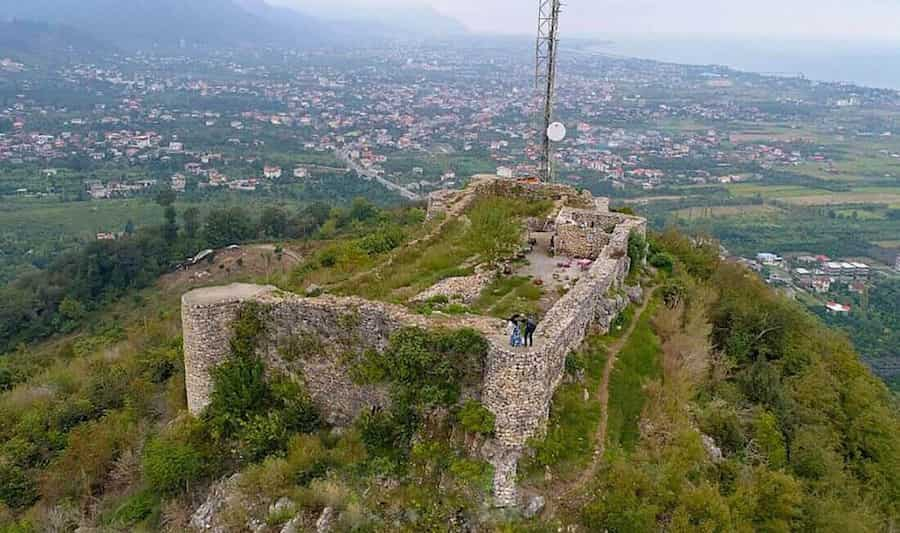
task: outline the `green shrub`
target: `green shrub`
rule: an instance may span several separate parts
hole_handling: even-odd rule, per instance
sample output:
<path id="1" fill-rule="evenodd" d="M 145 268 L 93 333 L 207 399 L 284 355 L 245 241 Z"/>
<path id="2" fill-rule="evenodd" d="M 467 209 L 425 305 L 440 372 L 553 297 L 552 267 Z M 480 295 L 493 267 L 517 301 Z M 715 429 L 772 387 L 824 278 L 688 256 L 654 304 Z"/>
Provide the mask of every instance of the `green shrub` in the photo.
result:
<path id="1" fill-rule="evenodd" d="M 207 452 L 198 441 L 208 438 L 203 435 L 202 427 L 195 419 L 185 420 L 150 440 L 145 447 L 142 460 L 142 467 L 145 478 L 150 488 L 163 495 L 172 496 L 189 489 L 191 483 L 202 478 L 210 466 Z"/>
<path id="2" fill-rule="evenodd" d="M 232 335 L 230 341 L 230 348 L 232 357 L 241 358 L 248 358 L 254 356 L 259 338 L 264 332 L 264 310 L 260 304 L 254 302 L 250 302 L 242 305 L 235 320 L 232 325 Z"/>
<path id="3" fill-rule="evenodd" d="M 389 379 L 400 386 L 411 397 L 413 405 L 451 405 L 457 401 L 461 386 L 479 382 L 487 349 L 486 342 L 477 332 L 470 330 L 430 333 L 413 328 L 399 331 L 392 339 L 384 358 Z"/>
<path id="4" fill-rule="evenodd" d="M 710 404 L 702 413 L 700 423 L 702 431 L 713 438 L 718 445 L 728 452 L 734 453 L 743 449 L 747 441 L 745 431 L 734 409 L 726 406 L 721 402 L 716 401 Z"/>
<path id="5" fill-rule="evenodd" d="M 644 236 L 634 230 L 629 236 L 628 247 L 628 255 L 631 261 L 632 269 L 637 271 L 643 262 L 646 256 L 647 248 L 647 242 Z"/>
<path id="6" fill-rule="evenodd" d="M 255 414 L 241 424 L 236 436 L 241 445 L 242 456 L 252 462 L 258 461 L 273 453 L 283 450 L 286 445 L 289 433 L 281 412 L 277 411 L 271 411 L 267 413 Z"/>
<path id="7" fill-rule="evenodd" d="M 284 376 L 273 378 L 270 386 L 273 399 L 273 409 L 278 409 L 281 414 L 281 420 L 287 430 L 293 432 L 311 433 L 319 429 L 323 423 L 319 411 L 306 391 L 300 383 Z"/>
<path id="8" fill-rule="evenodd" d="M 291 362 L 299 360 L 305 360 L 317 358 L 325 352 L 325 346 L 321 338 L 314 333 L 302 332 L 297 335 L 290 337 L 283 346 L 279 350 L 281 354 L 287 361 Z"/>
<path id="9" fill-rule="evenodd" d="M 161 501 L 159 495 L 149 490 L 143 490 L 129 496 L 123 501 L 110 513 L 104 517 L 103 522 L 109 525 L 119 528 L 134 526 L 160 512 Z"/>
<path id="10" fill-rule="evenodd" d="M 489 463 L 465 458 L 460 458 L 451 462 L 450 467 L 450 472 L 458 479 L 465 484 L 485 491 L 489 491 L 492 485 L 493 469 Z"/>
<path id="11" fill-rule="evenodd" d="M 390 251 L 396 248 L 403 242 L 404 238 L 403 231 L 399 228 L 393 226 L 380 229 L 372 233 L 361 239 L 359 245 L 361 249 L 371 256 L 382 254 Z"/>
<path id="12" fill-rule="evenodd" d="M 516 251 L 521 244 L 523 236 L 523 228 L 516 216 L 512 200 L 496 197 L 488 197 L 478 200 L 468 214 L 471 224 L 467 237 L 479 254 L 489 263 L 494 263 Z"/>
<path id="13" fill-rule="evenodd" d="M 753 426 L 753 430 L 754 440 L 758 447 L 760 452 L 767 461 L 767 465 L 770 469 L 777 470 L 786 466 L 787 458 L 783 435 L 777 426 L 777 420 L 775 416 L 767 412 L 762 412 L 756 419 Z"/>
<path id="14" fill-rule="evenodd" d="M 262 411 L 271 401 L 270 389 L 264 378 L 265 367 L 263 363 L 256 355 L 248 357 L 234 357 L 219 365 L 212 372 L 214 387 L 205 416 L 217 433 L 223 436 L 232 435 L 238 428 L 241 422 L 254 413 Z"/>
<path id="15" fill-rule="evenodd" d="M 373 413 L 367 413 L 360 417 L 358 424 L 361 439 L 370 458 L 375 461 L 376 470 L 386 473 L 392 473 L 401 467 L 407 454 L 412 436 L 418 420 L 414 413 L 407 411 L 409 417 L 398 413 L 386 413 L 381 411 Z"/>
<path id="16" fill-rule="evenodd" d="M 137 359 L 143 373 L 151 382 L 156 384 L 163 383 L 178 371 L 182 364 L 182 357 L 180 345 L 166 347 L 158 347 L 152 348 L 140 354 Z"/>
<path id="17" fill-rule="evenodd" d="M 649 261 L 650 265 L 671 274 L 674 266 L 674 258 L 670 254 L 662 252 L 651 255 Z"/>
<path id="18" fill-rule="evenodd" d="M 38 494 L 37 485 L 34 477 L 18 466 L 6 462 L 0 457 L 0 502 L 12 509 L 20 509 L 28 507 L 38 499 Z"/>
<path id="19" fill-rule="evenodd" d="M 62 498 L 85 499 L 102 489 L 116 460 L 125 449 L 134 443 L 138 436 L 135 418 L 128 410 L 111 413 L 98 420 L 85 423 L 75 428 L 68 436 L 67 448 L 48 465 L 41 484 L 41 492 L 46 501 L 52 503 Z"/>
<path id="20" fill-rule="evenodd" d="M 495 425 L 495 415 L 476 400 L 468 400 L 462 407 L 457 414 L 457 418 L 461 426 L 468 432 L 488 435 L 493 433 Z"/>

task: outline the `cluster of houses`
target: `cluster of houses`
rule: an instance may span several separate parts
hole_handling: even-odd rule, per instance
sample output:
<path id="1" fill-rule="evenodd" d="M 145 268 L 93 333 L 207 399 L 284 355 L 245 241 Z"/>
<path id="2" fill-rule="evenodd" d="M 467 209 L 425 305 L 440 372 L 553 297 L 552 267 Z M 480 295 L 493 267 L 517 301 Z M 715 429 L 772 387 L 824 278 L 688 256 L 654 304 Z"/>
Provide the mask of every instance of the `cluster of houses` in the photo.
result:
<path id="1" fill-rule="evenodd" d="M 789 266 L 784 258 L 776 254 L 763 252 L 756 255 L 756 262 L 750 266 L 760 270 L 763 266 L 779 268 L 769 272 L 769 281 L 796 285 L 802 288 L 811 290 L 817 293 L 827 293 L 831 291 L 833 283 L 847 286 L 851 291 L 860 292 L 865 290 L 866 283 L 871 277 L 871 267 L 865 263 L 854 261 L 834 261 L 823 255 L 811 256 L 805 255 L 792 258 Z"/>
<path id="2" fill-rule="evenodd" d="M 864 293 L 872 277 L 872 269 L 869 264 L 857 261 L 836 261 L 824 255 L 804 255 L 793 257 L 788 260 L 777 254 L 764 252 L 756 254 L 755 260 L 742 260 L 746 265 L 759 272 L 766 271 L 767 281 L 790 288 L 797 287 L 819 294 L 826 294 L 834 291 L 836 287 L 845 288 L 851 292 Z M 825 307 L 828 312 L 834 314 L 845 314 L 850 312 L 851 306 L 827 300 Z"/>
<path id="3" fill-rule="evenodd" d="M 110 95 L 108 102 L 77 113 L 62 106 L 37 102 L 24 93 L 7 109 L 0 109 L 0 118 L 13 121 L 12 131 L 0 135 L 0 160 L 16 163 L 60 159 L 76 154 L 98 161 L 138 163 L 198 157 L 222 147 L 206 145 L 191 153 L 185 147 L 193 129 L 212 131 L 226 145 L 252 147 L 248 152 L 260 152 L 268 133 L 275 131 L 306 151 L 344 153 L 367 174 L 420 189 L 446 187 L 457 180 L 453 172 L 432 174 L 419 165 L 413 172 L 390 170 L 390 158 L 474 152 L 515 176 L 529 175 L 541 155 L 533 126 L 532 93 L 516 62 L 451 48 L 399 47 L 359 53 L 385 68 L 360 69 L 300 59 L 285 78 L 279 66 L 255 64 L 227 52 L 204 58 L 123 57 L 103 63 L 64 66 L 57 73 L 65 83 Z M 765 109 L 752 102 L 680 99 L 662 105 L 632 92 L 635 85 L 664 87 L 680 95 L 713 82 L 731 87 L 733 80 L 692 75 L 687 67 L 584 57 L 584 68 L 568 70 L 564 98 L 559 98 L 559 116 L 578 116 L 573 135 L 557 146 L 558 170 L 577 181 L 606 180 L 615 187 L 651 189 L 670 184 L 732 183 L 757 177 L 734 169 L 751 165 L 763 168 L 817 162 L 828 166 L 828 158 L 800 139 L 767 142 L 715 130 L 661 131 L 644 125 L 674 120 L 749 122 L 777 121 L 786 118 L 776 109 Z M 262 177 L 227 178 L 202 165 L 209 175 L 208 186 L 252 190 L 277 173 L 264 170 Z M 260 108 L 225 110 L 204 107 L 204 102 L 219 98 L 257 99 Z M 189 95 L 194 107 L 166 106 L 157 95 L 169 91 Z M 392 68 L 405 72 L 403 77 L 383 75 Z M 678 162 L 703 160 L 703 169 Z M 636 124 L 628 128 L 605 126 L 611 122 Z M 209 76 L 182 76 L 184 72 L 210 72 Z M 307 171 L 298 167 L 293 176 L 302 179 Z M 159 134 L 175 129 L 182 133 L 178 136 Z"/>

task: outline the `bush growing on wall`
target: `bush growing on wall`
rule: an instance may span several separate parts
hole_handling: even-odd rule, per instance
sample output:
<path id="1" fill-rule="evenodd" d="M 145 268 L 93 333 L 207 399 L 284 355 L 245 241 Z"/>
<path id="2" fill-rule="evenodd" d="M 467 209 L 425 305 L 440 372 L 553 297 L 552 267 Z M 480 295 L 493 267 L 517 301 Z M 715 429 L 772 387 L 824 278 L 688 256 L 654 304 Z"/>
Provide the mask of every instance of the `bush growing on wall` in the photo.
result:
<path id="1" fill-rule="evenodd" d="M 468 432 L 488 435 L 493 433 L 495 425 L 495 415 L 486 408 L 479 402 L 475 400 L 470 400 L 465 403 L 457 414 L 457 418 L 461 426 Z"/>
<path id="2" fill-rule="evenodd" d="M 631 261 L 631 268 L 634 270 L 638 269 L 643 262 L 646 256 L 647 246 L 647 240 L 639 233 L 634 231 L 629 235 L 628 248 L 628 255 Z"/>
<path id="3" fill-rule="evenodd" d="M 313 432 L 321 426 L 320 415 L 305 390 L 297 382 L 283 376 L 266 377 L 265 365 L 256 352 L 259 337 L 263 334 L 263 311 L 258 304 L 250 304 L 242 307 L 233 325 L 234 332 L 231 341 L 231 357 L 214 369 L 212 374 L 214 385 L 210 403 L 203 416 L 216 438 L 237 439 L 242 459 L 258 460 L 270 454 L 284 449 L 291 435 L 297 432 Z"/>
<path id="4" fill-rule="evenodd" d="M 430 332 L 419 328 L 403 328 L 394 334 L 384 355 L 369 351 L 354 371 L 355 375 L 390 383 L 392 400 L 390 411 L 367 414 L 360 421 L 362 439 L 370 455 L 383 460 L 397 468 L 408 453 L 411 440 L 423 411 L 432 407 L 447 407 L 456 403 L 464 386 L 479 383 L 488 347 L 486 340 L 473 330 L 467 330 Z M 487 420 L 480 420 L 480 428 L 487 428 Z M 470 406 L 470 414 L 475 410 Z"/>

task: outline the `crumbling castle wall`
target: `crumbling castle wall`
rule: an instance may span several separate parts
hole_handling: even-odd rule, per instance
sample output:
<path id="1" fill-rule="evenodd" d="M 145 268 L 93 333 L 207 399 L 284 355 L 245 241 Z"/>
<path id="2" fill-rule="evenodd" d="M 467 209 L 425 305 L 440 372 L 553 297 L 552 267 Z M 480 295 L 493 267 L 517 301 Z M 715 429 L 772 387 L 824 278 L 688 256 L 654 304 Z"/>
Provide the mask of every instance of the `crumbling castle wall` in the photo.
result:
<path id="1" fill-rule="evenodd" d="M 191 413 L 200 413 L 209 402 L 212 389 L 211 370 L 228 356 L 231 325 L 244 302 L 258 302 L 266 314 L 265 337 L 259 349 L 269 366 L 303 379 L 312 397 L 330 422 L 339 425 L 348 424 L 367 408 L 386 405 L 389 399 L 384 387 L 354 385 L 344 361 L 348 351 L 386 348 L 392 332 L 404 326 L 473 328 L 483 333 L 490 343 L 480 393 L 481 401 L 496 416 L 495 437 L 485 456 L 494 465 L 494 501 L 501 506 L 517 505 L 516 468 L 529 438 L 541 433 L 546 424 L 553 394 L 563 378 L 566 356 L 580 346 L 593 323 L 605 330 L 628 302 L 624 296 L 611 296 L 611 290 L 621 287 L 629 270 L 628 239 L 632 232 L 646 233 L 645 219 L 615 214 L 617 222 L 598 255 L 588 272 L 551 308 L 538 326 L 536 347 L 512 349 L 505 342 L 503 321 L 481 317 L 453 317 L 442 319 L 411 314 L 402 307 L 354 298 L 323 297 L 305 298 L 269 287 L 242 284 L 191 291 L 182 297 L 182 312 L 188 405 Z M 536 195 L 532 185 L 513 182 L 514 190 Z M 485 180 L 493 194 L 502 180 Z M 559 192 L 572 193 L 573 188 L 560 186 Z M 296 342 L 306 347 L 299 356 Z M 320 343 L 308 342 L 304 339 L 319 339 Z"/>
<path id="2" fill-rule="evenodd" d="M 600 255 L 609 242 L 610 236 L 615 228 L 625 220 L 625 216 L 620 214 L 606 211 L 608 204 L 603 204 L 594 209 L 581 209 L 565 207 L 560 210 L 555 221 L 555 249 L 558 254 L 569 257 L 595 259 Z"/>
<path id="3" fill-rule="evenodd" d="M 643 233 L 647 230 L 645 220 L 629 216 L 615 229 L 608 245 L 584 277 L 550 309 L 539 325 L 537 332 L 540 341 L 536 347 L 528 350 L 514 349 L 499 343 L 492 343 L 488 359 L 482 401 L 496 416 L 496 439 L 498 444 L 492 462 L 494 469 L 494 495 L 499 506 L 512 506 L 517 504 L 516 470 L 518 461 L 529 438 L 541 432 L 546 424 L 553 395 L 563 378 L 566 357 L 581 345 L 592 324 L 596 324 L 603 331 L 608 331 L 612 322 L 628 303 L 624 296 L 609 296 L 611 290 L 622 286 L 629 271 L 630 261 L 627 255 L 628 238 L 632 231 Z"/>
<path id="4" fill-rule="evenodd" d="M 350 376 L 346 361 L 368 349 L 383 351 L 388 345 L 391 334 L 402 327 L 438 327 L 446 324 L 421 315 L 411 314 L 404 307 L 352 297 L 323 296 L 309 299 L 268 286 L 233 284 L 228 286 L 199 289 L 187 293 L 181 298 L 188 407 L 191 413 L 200 414 L 210 401 L 213 388 L 211 370 L 228 358 L 232 326 L 242 305 L 252 302 L 259 305 L 265 327 L 258 351 L 268 369 L 280 371 L 302 379 L 310 395 L 329 423 L 340 426 L 348 425 L 364 410 L 388 405 L 388 396 L 385 387 L 355 384 Z M 453 327 L 470 327 L 488 335 L 502 330 L 502 321 L 481 317 L 454 317 Z"/>

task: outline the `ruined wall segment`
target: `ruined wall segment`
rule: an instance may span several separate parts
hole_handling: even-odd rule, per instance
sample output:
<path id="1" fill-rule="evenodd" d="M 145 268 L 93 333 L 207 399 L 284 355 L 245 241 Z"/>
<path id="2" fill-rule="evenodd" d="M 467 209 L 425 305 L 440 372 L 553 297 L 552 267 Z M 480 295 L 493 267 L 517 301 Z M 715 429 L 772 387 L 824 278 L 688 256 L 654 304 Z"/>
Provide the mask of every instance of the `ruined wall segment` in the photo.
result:
<path id="1" fill-rule="evenodd" d="M 605 332 L 629 301 L 621 292 L 631 263 L 626 251 L 631 232 L 646 234 L 646 221 L 641 218 L 608 212 L 608 201 L 593 198 L 565 185 L 525 183 L 501 179 L 476 177 L 469 189 L 437 196 L 438 201 L 429 204 L 429 217 L 438 216 L 443 208 L 457 214 L 480 194 L 495 194 L 539 200 L 552 199 L 567 216 L 557 221 L 555 229 L 568 228 L 591 246 L 586 256 L 595 259 L 590 268 L 550 310 L 538 326 L 538 344 L 533 348 L 510 349 L 505 340 L 503 321 L 485 317 L 427 317 L 410 313 L 403 307 L 355 298 L 324 297 L 306 298 L 269 287 L 241 284 L 191 291 L 182 298 L 186 382 L 190 412 L 197 414 L 207 405 L 212 391 L 211 370 L 228 356 L 231 324 L 243 304 L 250 301 L 259 303 L 265 312 L 266 329 L 258 351 L 269 367 L 301 378 L 328 421 L 339 426 L 351 423 L 362 411 L 389 403 L 387 390 L 379 386 L 357 386 L 350 378 L 346 355 L 363 349 L 385 349 L 393 332 L 404 326 L 470 328 L 480 331 L 490 342 L 480 391 L 471 391 L 496 416 L 495 437 L 481 452 L 494 467 L 494 502 L 500 506 L 515 506 L 518 502 L 516 479 L 517 464 L 529 438 L 540 434 L 546 426 L 553 394 L 563 379 L 566 356 L 579 347 L 594 324 Z M 597 239 L 585 230 L 591 223 L 604 236 Z M 308 347 L 298 356 L 292 346 L 298 341 Z M 303 340 L 319 339 L 312 343 Z"/>
<path id="2" fill-rule="evenodd" d="M 274 287 L 244 284 L 233 284 L 226 286 L 214 287 L 190 291 L 182 296 L 182 319 L 186 390 L 188 407 L 191 413 L 198 414 L 208 405 L 213 386 L 211 372 L 219 364 L 226 359 L 230 351 L 231 325 L 243 304 L 265 294 L 276 290 Z"/>

